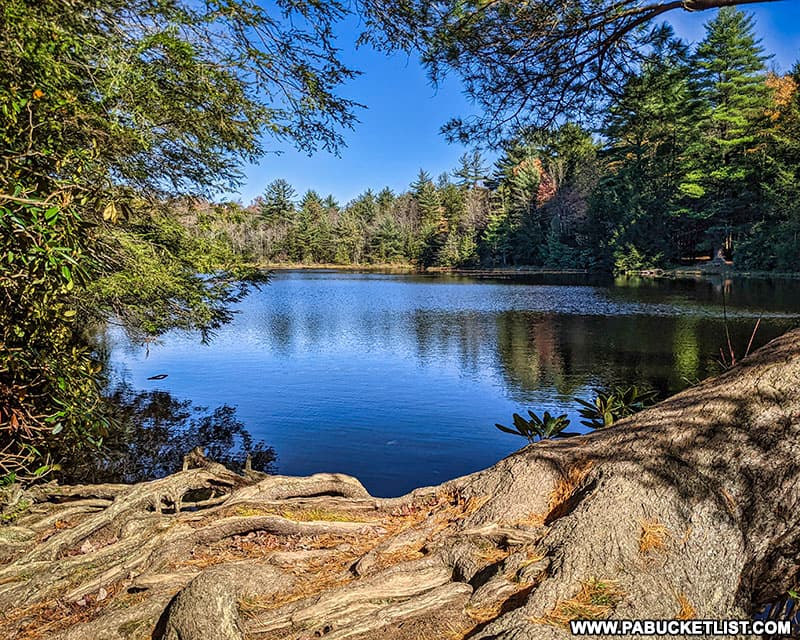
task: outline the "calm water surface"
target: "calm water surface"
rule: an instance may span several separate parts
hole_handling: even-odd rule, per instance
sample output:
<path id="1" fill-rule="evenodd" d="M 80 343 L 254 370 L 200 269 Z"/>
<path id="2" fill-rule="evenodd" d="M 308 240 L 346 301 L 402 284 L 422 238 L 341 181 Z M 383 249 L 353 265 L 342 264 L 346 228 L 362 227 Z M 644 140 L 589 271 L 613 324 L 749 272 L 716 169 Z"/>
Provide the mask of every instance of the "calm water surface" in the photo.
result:
<path id="1" fill-rule="evenodd" d="M 291 475 L 328 471 L 356 475 L 374 495 L 390 496 L 485 468 L 525 443 L 496 429 L 494 422 L 509 424 L 513 413 L 527 410 L 565 412 L 578 424 L 575 396 L 590 398 L 594 388 L 616 383 L 649 383 L 664 393 L 673 393 L 710 373 L 725 341 L 722 304 L 725 299 L 733 345 L 743 353 L 757 318 L 763 316 L 755 341 L 757 346 L 800 323 L 800 283 L 789 281 L 640 281 L 594 282 L 571 278 L 532 278 L 526 282 L 475 281 L 471 279 L 329 272 L 279 272 L 270 285 L 244 299 L 234 322 L 220 331 L 211 343 L 203 346 L 196 335 L 168 334 L 161 344 L 144 349 L 129 345 L 119 333 L 112 333 L 112 362 L 136 390 L 161 389 L 204 406 L 232 405 L 251 433 L 276 448 L 278 472 Z M 155 374 L 169 374 L 161 382 L 146 379 Z"/>

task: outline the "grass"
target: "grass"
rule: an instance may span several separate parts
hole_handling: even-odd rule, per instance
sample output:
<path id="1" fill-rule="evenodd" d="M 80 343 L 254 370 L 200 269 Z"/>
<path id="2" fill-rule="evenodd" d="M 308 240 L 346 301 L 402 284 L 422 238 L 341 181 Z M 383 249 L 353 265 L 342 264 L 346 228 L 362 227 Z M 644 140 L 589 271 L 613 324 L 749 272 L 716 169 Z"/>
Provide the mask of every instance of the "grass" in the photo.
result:
<path id="1" fill-rule="evenodd" d="M 299 522 L 326 521 L 329 522 L 352 522 L 361 521 L 349 513 L 319 509 L 303 509 L 299 510 L 285 510 L 280 513 L 281 516 L 287 519 Z"/>
<path id="2" fill-rule="evenodd" d="M 640 554 L 645 555 L 654 552 L 659 552 L 666 549 L 666 543 L 669 536 L 667 529 L 658 519 L 641 520 L 641 532 L 639 540 L 639 550 Z"/>
<path id="3" fill-rule="evenodd" d="M 315 521 L 338 522 L 361 522 L 362 520 L 346 512 L 321 509 L 318 508 L 289 510 L 285 509 L 271 509 L 248 507 L 238 507 L 234 514 L 241 517 L 277 516 L 297 522 L 310 522 Z"/>
<path id="4" fill-rule="evenodd" d="M 567 600 L 559 600 L 553 609 L 540 618 L 532 618 L 532 622 L 563 628 L 568 628 L 570 620 L 600 620 L 608 617 L 627 594 L 615 580 L 602 580 L 593 577 L 583 582 L 579 591 L 574 597 Z"/>
<path id="5" fill-rule="evenodd" d="M 28 511 L 32 505 L 31 501 L 22 498 L 9 512 L 0 515 L 0 521 L 4 524 L 11 524 Z"/>
<path id="6" fill-rule="evenodd" d="M 404 262 L 396 263 L 375 263 L 353 264 L 321 263 L 285 262 L 266 262 L 256 265 L 260 268 L 274 270 L 322 270 L 378 272 L 411 273 L 417 272 L 420 270 L 411 263 Z"/>

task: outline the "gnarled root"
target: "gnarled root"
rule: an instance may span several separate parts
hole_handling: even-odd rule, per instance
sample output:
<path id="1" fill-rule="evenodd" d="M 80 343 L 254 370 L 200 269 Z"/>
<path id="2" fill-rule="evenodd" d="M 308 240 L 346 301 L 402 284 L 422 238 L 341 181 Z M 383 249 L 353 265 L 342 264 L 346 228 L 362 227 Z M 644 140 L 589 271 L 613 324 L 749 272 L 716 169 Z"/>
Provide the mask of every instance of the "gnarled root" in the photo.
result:
<path id="1" fill-rule="evenodd" d="M 602 433 L 527 447 L 487 470 L 395 499 L 373 499 L 355 479 L 330 473 L 303 478 L 239 476 L 213 464 L 142 485 L 37 489 L 30 508 L 11 526 L 0 528 L 0 553 L 8 562 L 0 571 L 0 636 L 11 638 L 225 640 L 420 638 L 517 640 L 568 637 L 567 621 L 577 618 L 742 618 L 793 585 L 800 558 L 800 333 L 794 331 L 768 345 L 733 370 L 686 391 Z"/>

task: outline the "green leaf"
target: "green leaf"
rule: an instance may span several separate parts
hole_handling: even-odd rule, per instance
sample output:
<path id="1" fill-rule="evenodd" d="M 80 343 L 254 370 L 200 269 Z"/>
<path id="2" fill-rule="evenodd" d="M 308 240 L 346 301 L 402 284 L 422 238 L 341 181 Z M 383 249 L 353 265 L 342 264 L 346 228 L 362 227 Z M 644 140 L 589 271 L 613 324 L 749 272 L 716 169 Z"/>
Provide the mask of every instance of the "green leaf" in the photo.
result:
<path id="1" fill-rule="evenodd" d="M 522 434 L 517 431 L 504 426 L 500 424 L 496 423 L 495 425 L 498 429 L 502 431 L 513 435 L 521 436 L 524 434 Z"/>

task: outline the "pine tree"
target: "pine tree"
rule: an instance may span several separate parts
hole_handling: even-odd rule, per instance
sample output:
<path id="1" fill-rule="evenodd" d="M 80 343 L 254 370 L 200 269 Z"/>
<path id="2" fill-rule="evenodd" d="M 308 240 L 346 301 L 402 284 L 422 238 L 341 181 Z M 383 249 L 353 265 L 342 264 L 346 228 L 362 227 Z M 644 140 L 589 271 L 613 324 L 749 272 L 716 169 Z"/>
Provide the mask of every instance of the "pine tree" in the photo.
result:
<path id="1" fill-rule="evenodd" d="M 333 233 L 336 242 L 335 253 L 335 262 L 343 264 L 359 264 L 365 259 L 367 244 L 367 229 L 369 224 L 375 217 L 377 209 L 374 193 L 369 189 L 347 205 L 339 215 Z"/>
<path id="2" fill-rule="evenodd" d="M 797 271 L 800 252 L 800 62 L 789 75 L 768 77 L 768 84 L 773 92 L 773 104 L 769 111 L 771 122 L 769 153 L 772 172 L 766 190 L 768 199 L 763 218 L 754 225 L 748 237 L 737 246 L 736 260 L 737 266 L 747 269 L 772 270 L 783 272 Z"/>
<path id="3" fill-rule="evenodd" d="M 477 149 L 471 152 L 463 154 L 459 159 L 459 167 L 453 173 L 454 177 L 458 178 L 458 185 L 467 188 L 475 188 L 482 185 L 487 176 L 487 171 L 480 153 Z"/>
<path id="4" fill-rule="evenodd" d="M 372 232 L 370 239 L 370 257 L 373 262 L 386 263 L 390 263 L 398 260 L 402 258 L 402 243 L 399 226 L 394 218 L 390 215 L 381 215 L 376 224 Z"/>
<path id="5" fill-rule="evenodd" d="M 439 191 L 427 172 L 420 170 L 416 180 L 411 185 L 411 192 L 416 202 L 419 219 L 419 243 L 418 261 L 422 268 L 438 264 L 439 253 L 446 239 L 448 226 L 440 196 Z"/>
<path id="6" fill-rule="evenodd" d="M 665 26 L 660 32 L 653 54 L 645 63 L 640 74 L 630 79 L 620 96 L 611 107 L 603 133 L 608 142 L 604 155 L 609 172 L 602 184 L 603 197 L 596 200 L 592 214 L 608 216 L 613 232 L 612 252 L 622 247 L 633 246 L 643 255 L 653 259 L 657 256 L 674 260 L 680 258 L 683 251 L 693 252 L 695 241 L 693 230 L 696 222 L 686 215 L 679 219 L 679 186 L 687 180 L 684 158 L 696 132 L 697 106 L 691 99 L 689 56 L 688 49 L 684 43 L 674 38 L 671 28 Z M 607 206 L 603 212 L 598 205 L 603 200 Z"/>
<path id="7" fill-rule="evenodd" d="M 391 189 L 385 186 L 378 194 L 376 200 L 379 215 L 386 215 L 390 214 L 396 199 L 395 195 Z"/>
<path id="8" fill-rule="evenodd" d="M 353 215 L 357 217 L 364 226 L 369 225 L 375 218 L 378 212 L 378 203 L 375 194 L 371 189 L 367 189 L 364 193 L 360 194 L 355 200 L 348 204 L 347 208 Z"/>
<path id="9" fill-rule="evenodd" d="M 493 191 L 490 202 L 490 208 L 486 226 L 484 230 L 479 248 L 482 261 L 491 266 L 507 266 L 509 254 L 509 229 L 507 195 L 508 188 L 501 185 Z"/>
<path id="10" fill-rule="evenodd" d="M 309 190 L 302 198 L 291 233 L 292 239 L 290 245 L 292 249 L 291 259 L 306 263 L 321 262 L 322 248 L 324 242 L 322 225 L 324 218 L 324 208 L 322 199 L 315 191 Z"/>
<path id="11" fill-rule="evenodd" d="M 694 57 L 692 81 L 701 111 L 698 123 L 701 135 L 689 154 L 691 171 L 681 190 L 693 200 L 692 207 L 698 218 L 707 220 L 707 230 L 712 248 L 716 251 L 723 247 L 730 252 L 734 238 L 741 229 L 757 218 L 765 200 L 761 185 L 765 165 L 766 113 L 769 106 L 770 92 L 766 82 L 765 63 L 768 59 L 753 32 L 753 17 L 731 7 L 721 9 L 716 18 L 706 25 L 706 37 L 699 45 Z"/>
<path id="12" fill-rule="evenodd" d="M 297 194 L 293 187 L 285 179 L 276 179 L 267 186 L 264 193 L 260 209 L 260 214 L 265 221 L 271 224 L 282 222 L 292 222 L 295 211 L 295 205 L 294 200 Z"/>
<path id="13" fill-rule="evenodd" d="M 432 184 L 432 179 L 430 174 L 422 169 L 420 169 L 416 178 L 410 185 L 410 190 L 415 196 L 420 193 L 427 184 L 430 183 Z"/>
<path id="14" fill-rule="evenodd" d="M 467 191 L 449 181 L 440 188 L 440 197 L 443 213 L 443 219 L 440 223 L 439 231 L 444 236 L 437 260 L 437 265 L 449 267 L 458 265 L 463 261 L 460 253 L 463 235 L 468 232 L 464 227 L 464 222 L 466 215 L 466 201 Z"/>
<path id="15" fill-rule="evenodd" d="M 508 257 L 516 264 L 537 264 L 541 258 L 539 249 L 544 239 L 546 231 L 538 205 L 538 198 L 542 173 L 542 164 L 534 147 L 526 143 L 515 141 L 507 146 L 504 154 L 497 162 L 497 175 L 506 196 L 502 200 L 506 209 L 502 225 L 494 229 L 497 223 L 490 220 L 489 224 L 493 227 L 492 234 L 501 233 L 506 237 L 497 245 L 507 247 L 509 255 L 503 258 L 504 263 Z"/>

